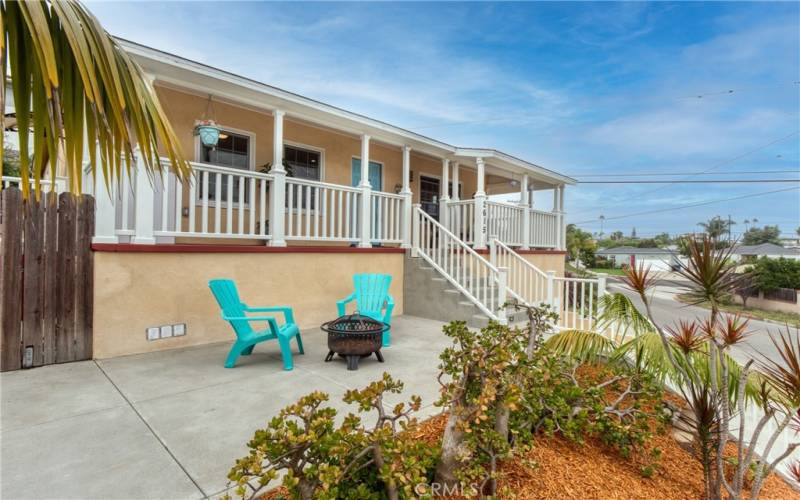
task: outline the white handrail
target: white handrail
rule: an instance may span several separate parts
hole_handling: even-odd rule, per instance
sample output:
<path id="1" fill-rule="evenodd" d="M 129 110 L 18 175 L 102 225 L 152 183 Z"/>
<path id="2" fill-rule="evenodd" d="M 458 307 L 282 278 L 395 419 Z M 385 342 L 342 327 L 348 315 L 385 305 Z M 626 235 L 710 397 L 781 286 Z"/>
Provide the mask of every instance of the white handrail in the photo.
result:
<path id="1" fill-rule="evenodd" d="M 487 234 L 491 237 L 497 237 L 509 245 L 516 246 L 521 246 L 524 244 L 523 239 L 523 232 L 522 228 L 523 218 L 525 208 L 515 205 L 491 201 L 486 201 L 486 226 Z"/>
<path id="2" fill-rule="evenodd" d="M 547 281 L 548 275 L 521 256 L 497 238 L 491 238 L 490 243 L 490 260 L 495 266 L 508 268 L 508 294 L 523 303 L 529 305 L 535 305 L 549 302 Z"/>
<path id="3" fill-rule="evenodd" d="M 605 294 L 604 280 L 596 279 L 559 277 L 554 279 L 555 283 L 553 302 L 559 315 L 559 326 L 563 328 L 586 330 L 591 330 L 595 325 L 601 296 Z"/>
<path id="4" fill-rule="evenodd" d="M 506 300 L 506 270 L 494 266 L 449 230 L 422 210 L 419 205 L 415 205 L 413 210 L 414 224 L 414 252 L 428 263 L 492 320 L 505 324 L 507 320 L 503 306 Z"/>
<path id="5" fill-rule="evenodd" d="M 474 213 L 475 201 L 471 199 L 467 200 L 451 201 L 446 204 L 448 229 L 466 243 L 471 244 L 474 242 Z"/>

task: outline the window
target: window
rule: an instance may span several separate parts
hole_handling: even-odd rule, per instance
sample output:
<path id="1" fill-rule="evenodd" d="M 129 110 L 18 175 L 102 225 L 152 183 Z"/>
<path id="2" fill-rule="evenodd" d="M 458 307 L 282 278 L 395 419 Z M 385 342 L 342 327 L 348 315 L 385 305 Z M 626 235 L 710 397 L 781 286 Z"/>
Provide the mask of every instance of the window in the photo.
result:
<path id="1" fill-rule="evenodd" d="M 221 131 L 217 146 L 212 148 L 201 143 L 200 160 L 202 162 L 225 167 L 246 170 L 250 169 L 250 137 L 227 131 Z M 216 175 L 208 174 L 208 201 L 216 201 Z M 221 201 L 227 202 L 228 184 L 228 175 L 221 175 Z M 233 203 L 239 203 L 239 185 L 243 180 L 239 177 L 233 177 Z M 249 195 L 246 188 L 244 201 L 247 204 Z M 202 182 L 198 190 L 198 196 L 202 197 Z"/>
<path id="2" fill-rule="evenodd" d="M 322 152 L 291 145 L 284 145 L 284 161 L 287 166 L 288 176 L 294 178 L 321 181 Z M 305 190 L 301 193 L 297 191 L 293 193 L 292 207 L 289 207 L 289 197 L 286 198 L 286 207 L 297 209 L 314 210 L 316 206 L 315 193 L 312 189 L 307 197 Z M 294 188 L 290 185 L 287 189 L 299 189 L 299 186 Z M 300 202 L 301 195 L 303 197 L 302 204 Z"/>
<path id="3" fill-rule="evenodd" d="M 291 177 L 321 181 L 321 152 L 293 146 L 284 145 L 284 159 L 291 169 Z"/>

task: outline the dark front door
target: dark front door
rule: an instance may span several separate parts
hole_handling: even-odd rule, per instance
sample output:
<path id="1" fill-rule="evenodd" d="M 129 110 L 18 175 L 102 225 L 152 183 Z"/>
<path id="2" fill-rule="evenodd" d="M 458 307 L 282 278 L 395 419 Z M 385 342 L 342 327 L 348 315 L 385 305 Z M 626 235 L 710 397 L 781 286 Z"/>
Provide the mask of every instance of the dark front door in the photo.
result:
<path id="1" fill-rule="evenodd" d="M 421 208 L 434 219 L 438 221 L 439 219 L 439 204 L 440 180 L 436 178 L 424 176 L 420 176 L 420 200 Z"/>

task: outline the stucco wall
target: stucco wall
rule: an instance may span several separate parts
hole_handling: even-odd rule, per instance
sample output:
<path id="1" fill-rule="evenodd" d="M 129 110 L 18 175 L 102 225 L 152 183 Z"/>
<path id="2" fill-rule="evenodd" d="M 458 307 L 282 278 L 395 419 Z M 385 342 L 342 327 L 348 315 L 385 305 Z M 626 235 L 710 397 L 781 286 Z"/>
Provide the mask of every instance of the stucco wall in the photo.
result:
<path id="1" fill-rule="evenodd" d="M 357 272 L 374 272 L 387 273 L 393 276 L 391 291 L 396 303 L 394 313 L 403 314 L 403 253 L 171 253 L 95 252 L 94 357 L 102 358 L 231 340 L 234 335 L 229 325 L 221 320 L 219 309 L 207 286 L 208 280 L 215 278 L 230 278 L 236 281 L 243 301 L 253 306 L 290 305 L 301 328 L 316 328 L 322 323 L 336 317 L 336 302 L 352 292 L 352 275 Z M 145 328 L 175 323 L 187 323 L 187 336 L 146 341 Z"/>
<path id="2" fill-rule="evenodd" d="M 529 262 L 544 272 L 552 270 L 556 272 L 556 276 L 563 277 L 565 269 L 565 254 L 562 252 L 545 252 L 541 253 L 523 253 L 522 256 Z"/>

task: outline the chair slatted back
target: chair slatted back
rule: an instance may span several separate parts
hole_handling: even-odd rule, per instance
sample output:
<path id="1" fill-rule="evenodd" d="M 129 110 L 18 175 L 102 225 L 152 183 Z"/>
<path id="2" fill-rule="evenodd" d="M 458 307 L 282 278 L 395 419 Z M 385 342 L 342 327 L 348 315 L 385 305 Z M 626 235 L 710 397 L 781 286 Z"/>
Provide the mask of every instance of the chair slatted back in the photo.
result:
<path id="1" fill-rule="evenodd" d="M 232 317 L 242 317 L 246 316 L 244 307 L 239 297 L 235 283 L 231 280 L 227 279 L 215 279 L 209 281 L 209 286 L 216 300 L 225 316 Z M 246 339 L 253 336 L 254 333 L 249 321 L 243 320 L 229 320 L 238 338 Z"/>
<path id="2" fill-rule="evenodd" d="M 384 305 L 388 298 L 390 285 L 392 279 L 391 275 L 383 274 L 365 274 L 355 274 L 353 277 L 354 286 L 356 297 L 357 309 L 360 313 L 371 316 L 377 314 L 379 317 Z"/>

